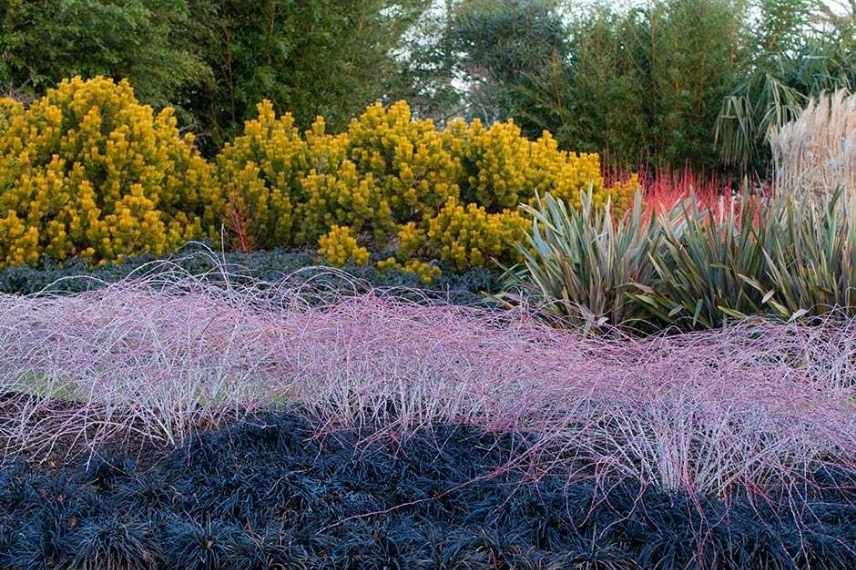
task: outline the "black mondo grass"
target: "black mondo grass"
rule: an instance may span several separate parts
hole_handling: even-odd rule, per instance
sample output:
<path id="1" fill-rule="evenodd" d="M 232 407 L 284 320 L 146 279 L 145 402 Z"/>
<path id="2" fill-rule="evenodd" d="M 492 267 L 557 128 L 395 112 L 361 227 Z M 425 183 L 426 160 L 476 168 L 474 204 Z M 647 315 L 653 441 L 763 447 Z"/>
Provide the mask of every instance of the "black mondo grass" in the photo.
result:
<path id="1" fill-rule="evenodd" d="M 427 568 L 602 569 L 645 568 L 856 568 L 856 495 L 845 474 L 825 473 L 829 486 L 788 493 L 769 490 L 761 497 L 737 496 L 726 503 L 711 497 L 666 492 L 634 480 L 570 484 L 565 476 L 551 475 L 532 482 L 519 470 L 503 468 L 521 442 L 517 439 L 444 424 L 412 435 L 404 445 L 378 439 L 367 442 L 362 434 L 347 430 L 316 438 L 314 426 L 299 413 L 287 412 L 206 433 L 146 466 L 121 456 L 109 456 L 51 471 L 13 462 L 0 469 L 0 567 L 12 569 L 60 568 L 99 569 Z"/>

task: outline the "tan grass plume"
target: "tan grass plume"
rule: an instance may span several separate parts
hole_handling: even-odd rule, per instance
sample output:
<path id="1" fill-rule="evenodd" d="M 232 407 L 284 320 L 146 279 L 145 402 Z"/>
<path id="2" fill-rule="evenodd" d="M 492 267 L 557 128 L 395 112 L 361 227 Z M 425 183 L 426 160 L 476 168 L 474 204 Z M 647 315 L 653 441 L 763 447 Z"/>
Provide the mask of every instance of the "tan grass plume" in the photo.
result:
<path id="1" fill-rule="evenodd" d="M 774 179 L 777 191 L 798 195 L 810 195 L 815 196 L 833 192 L 840 187 L 850 194 L 856 194 L 856 93 L 849 93 L 844 89 L 831 94 L 822 94 L 818 99 L 812 99 L 796 120 L 788 123 L 771 135 L 771 141 L 775 170 Z"/>

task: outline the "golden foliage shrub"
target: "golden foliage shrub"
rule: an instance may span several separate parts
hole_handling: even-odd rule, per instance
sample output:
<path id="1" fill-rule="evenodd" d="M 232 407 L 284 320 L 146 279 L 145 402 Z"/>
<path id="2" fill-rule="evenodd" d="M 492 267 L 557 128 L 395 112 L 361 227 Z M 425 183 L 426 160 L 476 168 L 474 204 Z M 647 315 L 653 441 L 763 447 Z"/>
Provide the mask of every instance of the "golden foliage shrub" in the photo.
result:
<path id="1" fill-rule="evenodd" d="M 322 255 L 331 264 L 366 257 L 361 250 L 394 254 L 378 262 L 378 267 L 411 271 L 424 280 L 434 279 L 440 270 L 430 262 L 442 260 L 460 269 L 489 264 L 494 259 L 507 263 L 518 260 L 514 242 L 523 237 L 529 221 L 517 207 L 547 192 L 578 206 L 581 191 L 592 191 L 594 202 L 601 205 L 610 200 L 619 211 L 637 185 L 634 179 L 617 186 L 605 188 L 598 155 L 570 153 L 559 149 L 555 139 L 546 133 L 536 141 L 527 140 L 512 121 L 486 126 L 455 119 L 440 131 L 431 121 L 415 119 L 407 103 L 399 102 L 387 107 L 376 103 L 352 121 L 344 133 L 329 135 L 321 118 L 301 136 L 289 114 L 277 118 L 269 102 L 259 105 L 259 118 L 246 124 L 245 133 L 224 149 L 218 160 L 218 169 L 231 211 L 241 210 L 259 247 L 316 245 L 323 240 Z"/>
<path id="2" fill-rule="evenodd" d="M 438 214 L 429 221 L 428 237 L 437 245 L 440 258 L 453 263 L 458 270 L 486 265 L 490 259 L 499 259 L 517 261 L 517 254 L 514 244 L 524 238 L 530 222 L 516 209 L 507 209 L 497 213 L 488 213 L 484 207 L 471 202 L 465 206 L 451 199 Z"/>
<path id="3" fill-rule="evenodd" d="M 437 211 L 450 198 L 457 197 L 459 192 L 457 182 L 461 174 L 460 163 L 447 147 L 442 132 L 438 131 L 430 120 L 414 120 L 409 105 L 401 100 L 385 109 L 381 104 L 372 105 L 359 117 L 352 121 L 347 130 L 348 155 L 358 166 L 362 173 L 371 174 L 378 182 L 378 190 L 389 207 L 396 221 L 402 223 L 419 220 Z"/>
<path id="4" fill-rule="evenodd" d="M 523 203 L 531 203 L 536 195 L 550 193 L 579 208 L 581 193 L 591 190 L 596 204 L 602 206 L 609 200 L 619 207 L 627 204 L 635 189 L 628 191 L 626 185 L 606 188 L 602 177 L 599 155 L 587 153 L 578 154 L 560 150 L 557 141 L 546 130 L 536 142 L 526 139 L 513 122 L 497 123 L 486 129 L 478 120 L 468 124 L 460 119 L 451 122 L 445 133 L 450 147 L 463 166 L 465 174 L 460 183 L 462 201 L 481 205 L 491 212 L 514 208 Z"/>
<path id="5" fill-rule="evenodd" d="M 277 118 L 271 102 L 265 101 L 258 105 L 258 118 L 245 122 L 244 133 L 225 145 L 217 158 L 218 177 L 228 205 L 226 222 L 235 233 L 241 234 L 247 248 L 266 248 L 293 244 L 294 212 L 300 200 L 297 194 L 300 181 L 309 167 L 307 146 L 295 125 L 292 116 L 288 114 Z"/>
<path id="6" fill-rule="evenodd" d="M 195 237 L 218 240 L 221 226 L 225 224 L 230 246 L 244 250 L 292 246 L 317 248 L 328 264 L 368 263 L 373 252 L 380 268 L 397 268 L 429 281 L 439 274 L 438 261 L 459 269 L 517 260 L 515 242 L 523 237 L 529 221 L 519 207 L 548 192 L 576 206 L 581 191 L 591 190 L 596 205 L 611 200 L 619 207 L 635 188 L 635 180 L 608 189 L 603 183 L 598 155 L 565 153 L 548 133 L 530 142 L 512 121 L 488 126 L 456 120 L 440 130 L 430 121 L 414 118 L 407 103 L 370 106 L 340 134 L 327 133 L 323 117 L 302 133 L 289 113 L 278 117 L 269 101 L 258 104 L 258 118 L 246 122 L 244 132 L 224 147 L 212 166 L 194 150 L 192 135 L 180 136 L 170 108 L 155 115 L 150 108 L 137 103 L 130 85 L 101 78 L 85 81 L 77 78 L 66 81 L 27 108 L 9 99 L 0 100 L 0 265 L 35 264 L 45 255 L 60 261 L 76 255 L 95 263 L 144 252 L 162 254 Z"/>
<path id="7" fill-rule="evenodd" d="M 418 277 L 423 283 L 428 284 L 432 283 L 435 279 L 441 275 L 441 270 L 435 265 L 429 262 L 416 259 L 410 259 L 402 264 L 394 257 L 390 257 L 376 263 L 379 270 L 387 270 L 394 269 L 406 273 L 410 273 Z"/>
<path id="8" fill-rule="evenodd" d="M 92 263 L 143 253 L 163 254 L 201 236 L 216 239 L 221 216 L 222 202 L 212 167 L 194 150 L 192 135 L 180 136 L 171 108 L 155 115 L 150 107 L 138 103 L 129 84 L 98 78 L 86 81 L 77 78 L 66 80 L 26 109 L 4 102 L 0 114 L 0 225 L 0 267 L 37 263 L 44 254 L 59 261 L 76 255 Z"/>
<path id="9" fill-rule="evenodd" d="M 455 120 L 446 133 L 447 138 L 452 139 L 449 143 L 464 169 L 464 174 L 462 178 L 463 198 L 466 202 L 474 203 L 494 211 L 499 209 L 514 208 L 531 195 L 527 179 L 530 163 L 530 141 L 521 135 L 520 129 L 512 122 L 494 124 L 486 129 L 478 119 L 468 125 L 461 120 Z"/>
<path id="10" fill-rule="evenodd" d="M 359 265 L 364 265 L 368 263 L 370 254 L 366 248 L 359 245 L 350 228 L 336 225 L 333 225 L 329 231 L 319 239 L 319 252 L 323 259 L 329 263 L 336 266 L 342 266 L 349 262 Z"/>

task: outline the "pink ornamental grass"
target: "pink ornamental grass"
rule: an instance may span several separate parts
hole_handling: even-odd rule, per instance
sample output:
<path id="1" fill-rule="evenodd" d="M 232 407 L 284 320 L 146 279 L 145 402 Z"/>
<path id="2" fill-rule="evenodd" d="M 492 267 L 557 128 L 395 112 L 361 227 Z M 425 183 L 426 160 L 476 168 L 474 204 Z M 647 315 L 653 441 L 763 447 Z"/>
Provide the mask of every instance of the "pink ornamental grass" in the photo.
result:
<path id="1" fill-rule="evenodd" d="M 661 487 L 724 495 L 736 488 L 762 488 L 772 483 L 806 483 L 817 469 L 830 466 L 853 472 L 856 443 L 854 389 L 856 374 L 856 321 L 832 318 L 817 327 L 754 322 L 715 331 L 646 338 L 594 338 L 545 326 L 525 309 L 498 311 L 402 301 L 391 292 L 378 290 L 311 304 L 312 290 L 292 288 L 288 282 L 219 287 L 191 275 L 170 274 L 158 279 L 131 279 L 77 296 L 0 296 L 0 393 L 4 394 L 0 425 L 7 456 L 22 452 L 42 457 L 72 449 L 91 451 L 106 442 L 128 438 L 172 446 L 203 429 L 286 402 L 299 402 L 327 428 L 358 426 L 399 438 L 439 421 L 524 433 L 535 443 L 510 463 L 540 473 L 559 469 L 575 477 L 633 477 Z"/>

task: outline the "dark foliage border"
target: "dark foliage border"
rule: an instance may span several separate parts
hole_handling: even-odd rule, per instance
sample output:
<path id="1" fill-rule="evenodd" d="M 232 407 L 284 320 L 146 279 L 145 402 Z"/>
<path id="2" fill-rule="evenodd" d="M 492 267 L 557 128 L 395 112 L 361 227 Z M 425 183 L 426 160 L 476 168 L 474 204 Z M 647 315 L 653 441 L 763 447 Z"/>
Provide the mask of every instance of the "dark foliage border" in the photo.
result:
<path id="1" fill-rule="evenodd" d="M 317 257 L 307 252 L 281 249 L 248 253 L 231 252 L 213 255 L 201 246 L 190 245 L 175 255 L 163 259 L 173 262 L 183 269 L 195 275 L 208 274 L 215 282 L 218 277 L 214 256 L 230 271 L 232 279 L 240 280 L 240 276 L 271 282 L 291 275 L 290 284 L 299 285 L 311 279 L 313 287 L 345 292 L 353 290 L 352 277 L 369 287 L 427 289 L 415 275 L 393 270 L 381 271 L 373 267 L 347 266 L 341 269 L 350 277 L 345 279 L 332 272 L 304 270 L 322 263 Z M 77 293 L 94 289 L 132 275 L 152 275 L 169 268 L 155 263 L 159 259 L 153 256 L 140 256 L 119 263 L 91 268 L 78 259 L 59 265 L 46 259 L 39 267 L 16 267 L 0 270 L 0 293 L 13 294 L 33 294 L 47 289 L 56 293 Z M 500 291 L 500 272 L 486 269 L 472 269 L 462 273 L 447 271 L 427 288 L 444 299 L 457 304 L 476 305 L 484 303 L 485 295 Z M 94 279 L 76 279 L 81 276 L 86 276 Z"/>
<path id="2" fill-rule="evenodd" d="M 403 445 L 377 442 L 362 444 L 358 433 L 344 432 L 322 438 L 313 437 L 313 425 L 296 412 L 285 412 L 211 432 L 145 466 L 128 457 L 112 456 L 54 471 L 16 464 L 0 469 L 0 567 L 17 569 L 60 568 L 138 569 L 159 568 L 518 568 L 856 568 L 856 510 L 854 494 L 828 473 L 829 490 L 804 490 L 797 496 L 769 490 L 764 497 L 738 498 L 727 504 L 711 498 L 671 494 L 627 480 L 605 485 L 569 484 L 559 476 L 526 483 L 519 472 L 501 469 L 523 442 L 520 437 L 488 435 L 471 429 L 440 425 L 414 436 Z"/>

